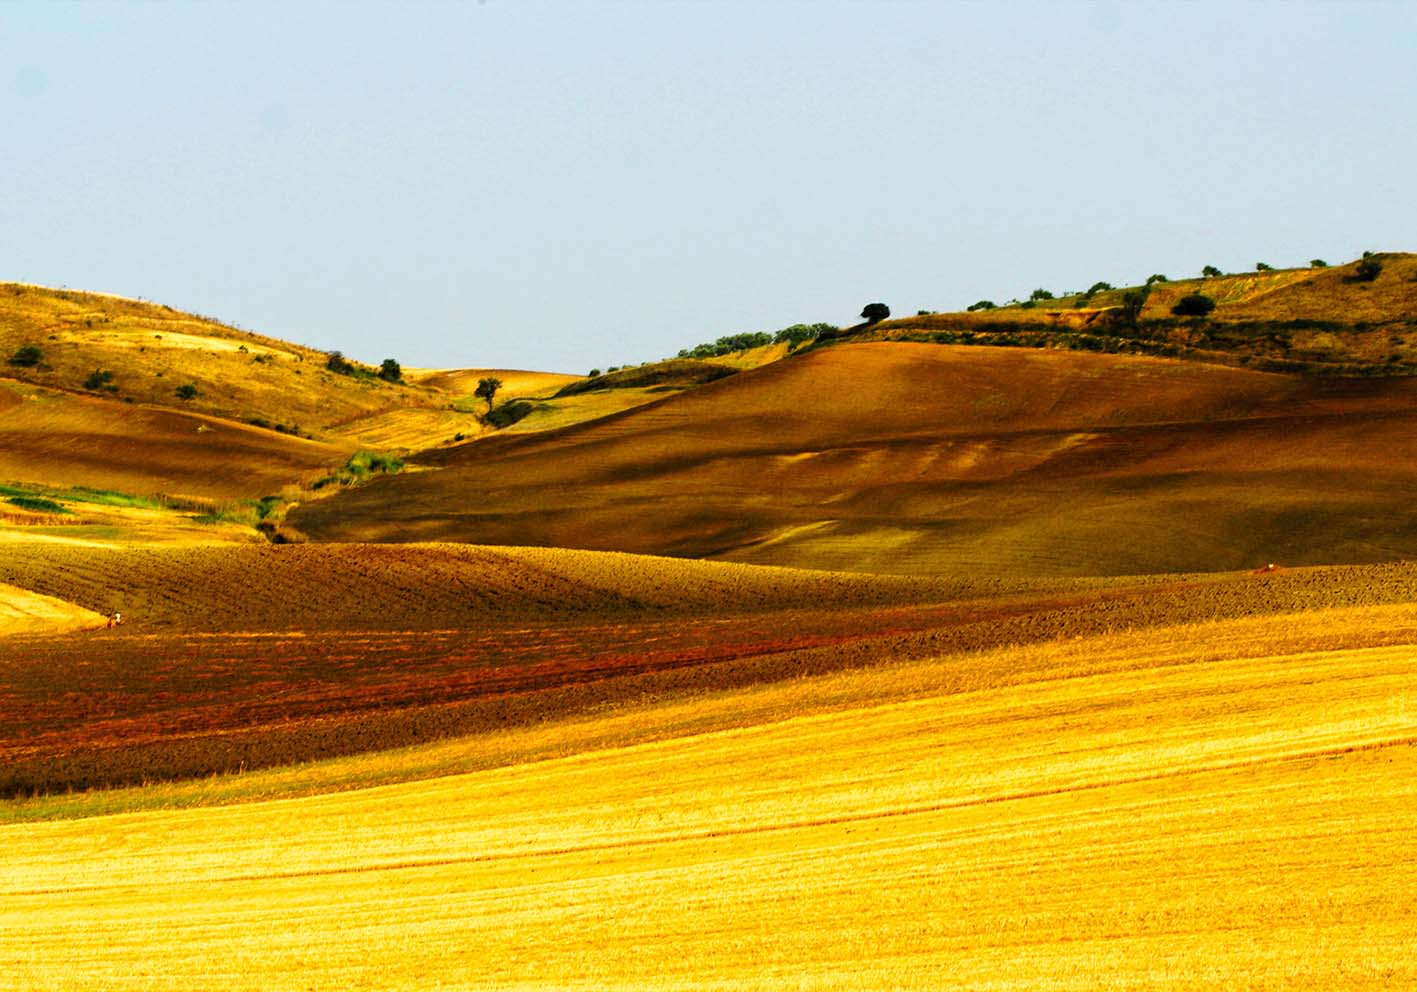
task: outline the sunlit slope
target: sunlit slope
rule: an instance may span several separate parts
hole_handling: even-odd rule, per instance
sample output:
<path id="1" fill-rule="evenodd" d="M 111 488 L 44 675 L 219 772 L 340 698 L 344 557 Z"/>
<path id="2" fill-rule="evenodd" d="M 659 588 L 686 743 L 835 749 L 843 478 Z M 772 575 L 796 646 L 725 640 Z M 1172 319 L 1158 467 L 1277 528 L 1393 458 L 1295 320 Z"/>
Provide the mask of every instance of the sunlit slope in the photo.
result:
<path id="1" fill-rule="evenodd" d="M 119 401 L 0 381 L 0 482 L 19 481 L 61 486 L 85 486 L 119 490 L 146 496 L 156 494 L 217 500 L 259 496 L 288 484 L 319 475 L 348 456 L 349 446 L 316 442 L 194 413 L 126 404 Z"/>
<path id="2" fill-rule="evenodd" d="M 1278 561 L 1286 564 L 1379 561 L 1417 554 L 1417 389 L 1407 380 L 1324 380 L 1153 359 L 1068 352 L 877 343 L 836 346 L 776 363 L 604 420 L 524 438 L 497 437 L 426 456 L 440 471 L 393 478 L 295 512 L 293 522 L 316 538 L 381 541 L 451 540 L 607 549 L 878 572 L 948 572 L 1075 575 L 1228 570 Z"/>
<path id="3" fill-rule="evenodd" d="M 318 350 L 247 331 L 161 305 L 116 296 L 0 282 L 0 364 L 0 373 L 42 387 L 82 391 L 94 371 L 111 372 L 111 379 L 90 392 L 140 403 L 173 407 L 241 421 L 259 420 L 308 433 L 325 434 L 344 421 L 389 409 L 446 405 L 446 399 L 438 390 L 334 374 L 325 368 L 326 355 Z M 19 348 L 36 346 L 43 356 L 35 366 L 7 364 Z M 176 392 L 182 385 L 194 385 L 197 394 L 184 400 Z"/>
<path id="4" fill-rule="evenodd" d="M 1293 615 L 1003 650 L 968 659 L 973 682 L 959 686 L 959 658 L 882 668 L 756 689 L 703 704 L 753 716 L 751 725 L 410 784 L 299 800 L 0 827 L 0 966 L 16 989 L 354 988 L 809 989 L 1395 989 L 1417 984 L 1417 843 L 1407 811 L 1417 806 L 1417 715 L 1411 700 L 1417 615 L 1407 606 Z M 1400 647 L 1364 646 L 1374 631 L 1407 633 Z M 634 717 L 645 724 L 676 717 L 653 704 Z M 1313 635 L 1338 635 L 1347 648 L 1314 646 Z"/>

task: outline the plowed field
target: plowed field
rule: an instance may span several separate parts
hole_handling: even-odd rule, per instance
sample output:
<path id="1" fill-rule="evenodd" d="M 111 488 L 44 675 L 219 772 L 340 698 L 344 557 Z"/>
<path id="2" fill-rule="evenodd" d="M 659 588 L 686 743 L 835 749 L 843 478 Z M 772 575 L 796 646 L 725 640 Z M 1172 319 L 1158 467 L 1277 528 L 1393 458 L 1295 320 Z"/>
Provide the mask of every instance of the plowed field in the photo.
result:
<path id="1" fill-rule="evenodd" d="M 1039 575 L 1112 575 L 1231 570 L 1278 562 L 1290 565 L 1388 561 L 1417 556 L 1417 386 L 1410 380 L 1323 380 L 1132 357 L 895 343 L 843 345 L 795 357 L 601 420 L 534 435 L 495 437 L 422 456 L 436 470 L 389 478 L 293 512 L 294 525 L 322 539 L 390 541 L 444 540 L 602 549 L 884 573 Z"/>
<path id="2" fill-rule="evenodd" d="M 120 608 L 127 622 L 122 629 L 0 640 L 0 791 L 9 794 L 206 774 L 381 749 L 600 710 L 650 698 L 691 696 L 881 662 L 1214 618 L 1280 613 L 1319 606 L 1363 606 L 1417 599 L 1417 567 L 1395 565 L 1037 589 L 783 570 L 558 551 L 453 547 L 258 547 L 33 550 L 7 557 L 1 578 L 103 613 Z M 266 587 L 233 597 L 242 576 L 261 576 Z M 125 570 L 122 601 L 102 601 L 121 568 Z"/>

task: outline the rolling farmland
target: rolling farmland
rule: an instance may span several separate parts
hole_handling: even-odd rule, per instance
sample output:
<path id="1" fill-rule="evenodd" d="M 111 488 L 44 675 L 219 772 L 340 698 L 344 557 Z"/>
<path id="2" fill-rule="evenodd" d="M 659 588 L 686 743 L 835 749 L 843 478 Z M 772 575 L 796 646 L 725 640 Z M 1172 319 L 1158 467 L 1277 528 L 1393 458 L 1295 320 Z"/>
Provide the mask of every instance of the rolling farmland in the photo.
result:
<path id="1" fill-rule="evenodd" d="M 888 665 L 707 697 L 698 711 L 749 717 L 747 724 L 368 790 L 219 808 L 159 811 L 0 828 L 11 857 L 0 871 L 0 964 L 25 988 L 763 988 L 1105 988 L 1394 988 L 1415 981 L 1412 903 L 1417 715 L 1411 647 L 1361 646 L 1374 631 L 1417 633 L 1413 609 L 1398 605 L 1235 621 L 985 652 L 969 667 L 987 675 L 974 688 L 952 689 L 953 658 Z M 671 703 L 646 704 L 620 732 L 682 718 Z M 1349 642 L 1342 650 L 1313 647 L 1316 629 Z"/>
<path id="2" fill-rule="evenodd" d="M 407 370 L 404 385 L 323 372 L 319 353 L 141 302 L 0 285 L 7 342 L 43 340 L 52 361 L 0 386 L 0 988 L 28 990 L 217 989 L 1394 989 L 1417 985 L 1417 537 L 1417 392 L 1410 379 L 1305 377 L 1134 356 L 877 341 L 694 363 L 634 366 L 600 379 L 504 370 Z M 1270 319 L 1283 296 L 1333 303 L 1350 285 L 1315 269 L 1226 282 L 1225 319 Z M 329 481 L 356 445 L 414 449 L 407 474 Z M 533 411 L 496 432 L 471 391 L 489 374 Z M 322 441 L 238 421 L 267 404 L 286 418 L 318 416 Z M 116 397 L 76 385 L 98 359 L 115 367 L 127 391 Z M 171 407 L 169 371 L 201 382 L 192 406 Z M 1368 302 L 1392 317 L 1400 289 L 1384 283 Z M 274 545 L 252 525 L 288 508 Z"/>

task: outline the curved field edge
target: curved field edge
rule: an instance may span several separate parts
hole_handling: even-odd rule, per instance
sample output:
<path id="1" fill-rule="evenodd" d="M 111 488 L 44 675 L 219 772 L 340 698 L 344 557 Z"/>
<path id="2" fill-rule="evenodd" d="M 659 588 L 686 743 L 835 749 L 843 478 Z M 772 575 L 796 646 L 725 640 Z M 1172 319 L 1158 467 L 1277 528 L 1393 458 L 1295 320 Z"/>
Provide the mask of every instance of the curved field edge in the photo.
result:
<path id="1" fill-rule="evenodd" d="M 1417 571 L 1396 566 L 1237 576 L 1048 595 L 930 604 L 798 607 L 692 616 L 643 612 L 606 619 L 528 624 L 523 616 L 469 630 L 163 634 L 109 632 L 66 638 L 11 638 L 12 655 L 0 666 L 0 690 L 7 704 L 0 714 L 0 795 L 15 796 L 191 777 L 406 746 L 433 740 L 528 725 L 650 698 L 736 688 L 904 659 L 1216 618 L 1290 611 L 1314 607 L 1411 600 Z"/>
<path id="2" fill-rule="evenodd" d="M 1417 605 L 1346 607 L 1170 625 L 915 658 L 886 651 L 858 659 L 855 667 L 812 666 L 803 656 L 790 657 L 795 673 L 751 662 L 711 674 L 699 671 L 624 678 L 586 693 L 574 690 L 557 700 L 562 711 L 518 715 L 503 702 L 476 730 L 421 743 L 264 768 L 244 767 L 173 781 L 17 798 L 0 803 L 0 823 L 105 815 L 122 812 L 253 802 L 383 786 L 689 736 L 778 723 L 817 714 L 918 700 L 1191 665 L 1270 658 L 1278 666 L 1297 670 L 1306 657 L 1361 650 L 1398 649 L 1397 657 L 1417 640 Z M 326 729 L 347 733 L 348 727 L 333 719 Z"/>
<path id="3" fill-rule="evenodd" d="M 1417 714 L 1411 705 L 1417 608 L 1394 606 L 1254 618 L 996 650 L 967 659 L 985 678 L 958 686 L 959 657 L 844 673 L 725 695 L 702 708 L 744 725 L 675 727 L 686 711 L 666 703 L 615 716 L 625 722 L 587 751 L 568 727 L 567 756 L 539 760 L 552 739 L 508 738 L 502 767 L 383 787 L 217 809 L 170 810 L 0 828 L 0 916 L 7 976 L 20 987 L 132 989 L 309 987 L 689 989 L 939 987 L 1067 990 L 1210 987 L 1375 989 L 1410 986 L 1417 843 L 1401 815 L 1417 801 Z"/>

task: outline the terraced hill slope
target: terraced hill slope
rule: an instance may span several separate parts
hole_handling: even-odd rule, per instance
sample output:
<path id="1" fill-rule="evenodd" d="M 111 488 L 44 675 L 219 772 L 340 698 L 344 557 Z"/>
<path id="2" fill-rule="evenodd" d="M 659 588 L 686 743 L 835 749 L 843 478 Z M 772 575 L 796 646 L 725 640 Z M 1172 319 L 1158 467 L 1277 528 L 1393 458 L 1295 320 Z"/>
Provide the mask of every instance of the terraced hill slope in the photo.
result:
<path id="1" fill-rule="evenodd" d="M 986 349 L 903 343 L 843 344 L 763 367 L 610 418 L 526 437 L 498 437 L 430 453 L 422 461 L 437 470 L 388 479 L 295 512 L 292 523 L 318 539 L 377 541 L 444 540 L 589 548 L 876 572 L 1072 575 L 1228 570 L 1265 564 L 1381 561 L 1417 555 L 1417 382 L 1405 379 L 1327 379 L 1264 373 L 1162 359 L 1019 349 Z"/>

